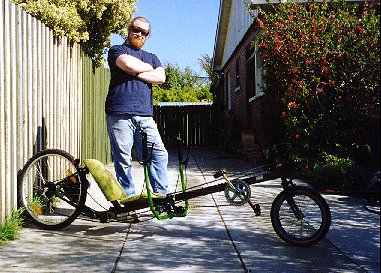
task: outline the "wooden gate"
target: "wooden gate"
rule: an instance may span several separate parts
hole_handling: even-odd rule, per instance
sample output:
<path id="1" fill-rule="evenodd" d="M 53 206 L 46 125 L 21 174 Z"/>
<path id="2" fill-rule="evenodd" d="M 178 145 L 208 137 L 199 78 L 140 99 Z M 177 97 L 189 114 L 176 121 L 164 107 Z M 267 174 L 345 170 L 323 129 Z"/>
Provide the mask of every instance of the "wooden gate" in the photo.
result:
<path id="1" fill-rule="evenodd" d="M 166 146 L 172 146 L 176 144 L 176 138 L 179 136 L 187 145 L 194 146 L 210 146 L 212 142 L 211 136 L 213 131 L 212 126 L 212 103 L 161 103 L 158 105 L 154 106 L 154 118 L 158 126 L 159 131 Z"/>

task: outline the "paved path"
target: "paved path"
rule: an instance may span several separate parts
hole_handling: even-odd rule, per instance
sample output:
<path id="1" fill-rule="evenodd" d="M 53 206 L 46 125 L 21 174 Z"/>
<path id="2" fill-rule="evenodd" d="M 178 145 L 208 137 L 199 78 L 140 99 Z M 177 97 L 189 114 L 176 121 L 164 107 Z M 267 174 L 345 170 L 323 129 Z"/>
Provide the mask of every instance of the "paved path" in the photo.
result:
<path id="1" fill-rule="evenodd" d="M 0 248 L 0 272 L 171 272 L 324 272 L 379 272 L 380 224 L 380 216 L 366 211 L 361 201 L 341 196 L 325 196 L 330 204 L 333 218 L 332 226 L 327 238 L 315 246 L 307 248 L 293 247 L 286 244 L 278 238 L 272 228 L 269 213 L 273 199 L 280 190 L 278 181 L 274 180 L 252 187 L 252 199 L 261 204 L 263 214 L 256 218 L 249 205 L 238 207 L 228 206 L 222 192 L 194 199 L 191 203 L 192 208 L 188 217 L 163 221 L 149 220 L 148 214 L 140 218 L 145 222 L 137 224 L 110 223 L 106 224 L 79 219 L 66 229 L 61 231 L 47 231 L 31 228 L 24 228 L 20 239 Z M 222 154 L 205 150 L 192 151 L 188 175 L 190 184 L 195 185 L 210 181 L 215 170 L 222 167 L 237 175 L 250 168 L 250 165 L 240 160 L 229 158 Z M 173 182 L 176 178 L 176 169 L 175 158 L 171 156 L 170 173 Z M 97 188 L 93 186 L 91 190 L 93 195 L 97 195 Z M 98 206 L 89 199 L 88 204 L 92 206 Z M 135 175 L 142 177 L 141 169 Z"/>

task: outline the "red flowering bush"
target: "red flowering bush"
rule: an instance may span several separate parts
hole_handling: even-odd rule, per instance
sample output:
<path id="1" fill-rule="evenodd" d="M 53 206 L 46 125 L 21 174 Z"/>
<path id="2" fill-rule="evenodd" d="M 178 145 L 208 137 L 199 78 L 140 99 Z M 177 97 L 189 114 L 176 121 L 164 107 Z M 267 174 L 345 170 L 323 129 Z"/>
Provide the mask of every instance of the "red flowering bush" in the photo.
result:
<path id="1" fill-rule="evenodd" d="M 261 53 L 265 71 L 266 92 L 279 98 L 282 106 L 280 119 L 284 129 L 284 141 L 293 143 L 294 156 L 315 160 L 324 152 L 331 154 L 338 154 L 349 149 L 351 143 L 363 141 L 361 133 L 368 128 L 369 115 L 379 115 L 380 71 L 380 58 L 379 1 L 357 3 L 341 1 L 326 2 L 285 3 L 262 5 L 256 18 L 256 27 L 260 30 L 256 41 Z M 252 5 L 251 9 L 260 9 Z"/>

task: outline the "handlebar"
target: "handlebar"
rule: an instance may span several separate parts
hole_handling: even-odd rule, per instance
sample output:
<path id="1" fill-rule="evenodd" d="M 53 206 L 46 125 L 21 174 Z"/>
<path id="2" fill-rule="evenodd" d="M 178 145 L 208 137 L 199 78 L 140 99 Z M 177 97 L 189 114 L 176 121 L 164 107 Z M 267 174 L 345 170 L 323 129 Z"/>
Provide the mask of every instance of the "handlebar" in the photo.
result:
<path id="1" fill-rule="evenodd" d="M 151 161 L 152 157 L 152 152 L 154 147 L 154 143 L 151 143 L 148 142 L 147 133 L 143 131 L 142 134 L 142 143 L 143 149 L 142 154 L 143 158 L 142 159 L 143 163 L 148 163 Z M 177 137 L 178 160 L 180 164 L 182 164 L 187 165 L 189 160 L 190 150 L 190 146 L 186 144 L 186 151 L 184 151 L 184 145 L 182 139 L 179 137 Z M 151 144 L 151 146 L 149 147 L 150 143 Z"/>
<path id="2" fill-rule="evenodd" d="M 184 157 L 184 148 L 183 150 L 184 145 L 182 139 L 179 137 L 176 138 L 177 142 L 178 156 L 178 160 L 180 164 L 182 164 L 187 165 L 189 160 L 190 148 L 190 146 L 188 145 L 186 145 L 186 149 L 185 158 Z"/>

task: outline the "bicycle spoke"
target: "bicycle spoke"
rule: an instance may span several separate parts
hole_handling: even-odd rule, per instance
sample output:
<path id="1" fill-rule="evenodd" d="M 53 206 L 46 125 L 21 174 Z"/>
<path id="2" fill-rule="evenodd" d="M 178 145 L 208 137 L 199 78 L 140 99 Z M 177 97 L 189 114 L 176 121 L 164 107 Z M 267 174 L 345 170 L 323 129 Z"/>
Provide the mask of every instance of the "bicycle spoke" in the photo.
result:
<path id="1" fill-rule="evenodd" d="M 293 202 L 285 202 L 282 206 L 287 204 L 288 209 L 286 210 L 288 214 L 283 216 L 281 215 L 278 217 L 284 227 L 290 235 L 297 237 L 309 236 L 314 233 L 317 229 L 314 225 L 310 223 L 308 219 L 311 217 L 307 217 L 303 212 L 304 208 L 311 207 L 307 201 L 307 196 L 302 196 L 302 199 L 297 196 L 293 197 Z M 313 214 L 309 213 L 312 217 L 310 220 L 315 221 L 322 219 L 313 219 Z M 291 205 L 295 206 L 295 209 L 290 208 Z M 299 218 L 300 213 L 300 220 Z M 311 201 L 313 200 L 308 200 Z"/>
<path id="2" fill-rule="evenodd" d="M 23 169 L 20 179 L 20 197 L 23 207 L 25 208 L 30 220 L 41 227 L 49 229 L 61 228 L 68 225 L 76 218 L 80 211 L 86 197 L 85 189 L 78 173 L 77 167 L 74 164 L 74 158 L 66 152 L 58 150 L 45 150 L 35 155 L 27 164 Z"/>

